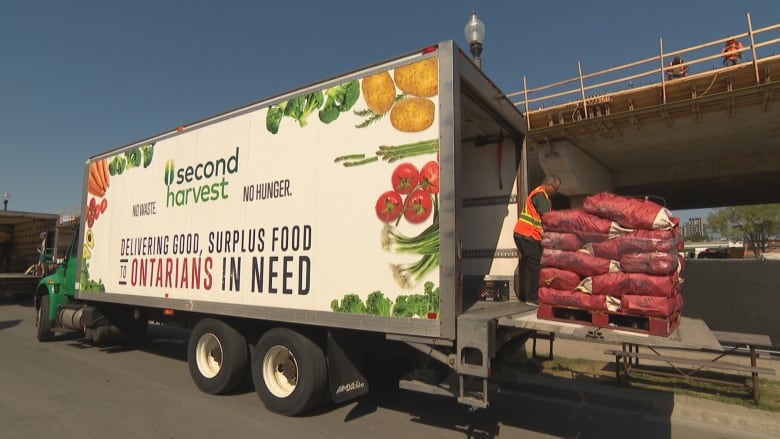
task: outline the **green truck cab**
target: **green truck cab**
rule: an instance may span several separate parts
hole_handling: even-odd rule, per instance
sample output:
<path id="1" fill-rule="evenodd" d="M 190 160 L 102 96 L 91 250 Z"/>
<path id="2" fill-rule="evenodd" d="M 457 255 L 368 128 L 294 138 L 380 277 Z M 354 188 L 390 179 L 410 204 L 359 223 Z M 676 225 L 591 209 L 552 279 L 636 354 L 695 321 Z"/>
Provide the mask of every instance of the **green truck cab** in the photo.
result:
<path id="1" fill-rule="evenodd" d="M 37 337 L 39 341 L 47 341 L 54 338 L 53 327 L 58 315 L 58 311 L 72 302 L 76 289 L 76 282 L 78 278 L 78 246 L 79 242 L 78 223 L 71 225 L 74 232 L 63 258 L 59 261 L 52 260 L 51 255 L 47 256 L 46 264 L 56 264 L 57 268 L 54 273 L 44 277 L 38 283 L 35 294 L 34 303 L 37 313 Z"/>

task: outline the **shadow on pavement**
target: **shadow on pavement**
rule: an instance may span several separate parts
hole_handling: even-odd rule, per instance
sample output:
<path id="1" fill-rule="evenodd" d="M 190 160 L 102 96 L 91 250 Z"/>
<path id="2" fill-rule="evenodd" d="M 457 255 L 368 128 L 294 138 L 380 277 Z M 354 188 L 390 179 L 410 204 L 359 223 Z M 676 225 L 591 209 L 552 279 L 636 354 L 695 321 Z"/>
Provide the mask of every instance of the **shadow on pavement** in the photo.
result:
<path id="1" fill-rule="evenodd" d="M 16 326 L 24 320 L 11 320 L 9 321 L 0 321 L 0 330 L 3 330 L 11 328 L 15 326 Z"/>
<path id="2" fill-rule="evenodd" d="M 453 431 L 467 438 L 486 438 L 508 437 L 502 434 L 502 428 L 511 427 L 564 438 L 615 437 L 650 438 L 671 438 L 671 417 L 647 415 L 639 411 L 599 405 L 585 397 L 581 399 L 559 399 L 546 393 L 542 387 L 524 393 L 516 392 L 497 393 L 492 395 L 490 408 L 473 411 L 453 399 L 399 390 L 388 390 L 374 391 L 357 402 L 346 418 L 345 423 L 360 416 L 366 416 L 376 411 L 378 407 L 409 414 L 410 421 Z M 575 394 L 578 390 L 576 382 L 571 389 Z"/>

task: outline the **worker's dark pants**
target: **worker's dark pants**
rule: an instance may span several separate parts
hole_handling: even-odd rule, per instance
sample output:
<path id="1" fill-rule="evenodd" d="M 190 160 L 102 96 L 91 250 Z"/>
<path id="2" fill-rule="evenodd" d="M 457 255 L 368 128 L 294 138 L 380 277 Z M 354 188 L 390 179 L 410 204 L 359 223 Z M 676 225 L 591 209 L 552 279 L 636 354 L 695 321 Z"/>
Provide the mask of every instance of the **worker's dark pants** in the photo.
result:
<path id="1" fill-rule="evenodd" d="M 521 254 L 522 278 L 523 292 L 525 301 L 538 302 L 539 273 L 541 268 L 542 247 L 541 242 L 519 235 L 515 234 L 514 237 L 516 245 Z"/>

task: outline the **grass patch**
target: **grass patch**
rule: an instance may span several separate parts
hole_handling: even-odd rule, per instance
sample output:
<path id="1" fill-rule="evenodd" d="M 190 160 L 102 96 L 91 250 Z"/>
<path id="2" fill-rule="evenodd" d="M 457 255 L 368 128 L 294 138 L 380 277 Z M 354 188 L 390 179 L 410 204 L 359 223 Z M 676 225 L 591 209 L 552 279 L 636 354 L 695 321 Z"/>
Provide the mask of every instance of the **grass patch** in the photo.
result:
<path id="1" fill-rule="evenodd" d="M 624 371 L 620 371 L 623 380 L 620 385 L 643 390 L 667 392 L 753 408 L 776 412 L 780 412 L 780 381 L 767 380 L 759 377 L 760 405 L 753 404 L 752 388 L 745 386 L 751 383 L 751 378 L 747 376 L 727 374 L 700 370 L 695 376 L 732 382 L 740 386 L 708 382 L 681 377 L 665 377 L 644 373 L 638 370 L 632 370 L 627 380 Z M 559 378 L 592 382 L 616 386 L 615 363 L 559 357 L 550 360 L 537 359 L 533 360 L 539 365 L 539 373 Z M 651 370 L 663 372 L 675 373 L 674 369 L 667 367 L 655 367 Z M 642 368 L 650 368 L 646 364 Z"/>

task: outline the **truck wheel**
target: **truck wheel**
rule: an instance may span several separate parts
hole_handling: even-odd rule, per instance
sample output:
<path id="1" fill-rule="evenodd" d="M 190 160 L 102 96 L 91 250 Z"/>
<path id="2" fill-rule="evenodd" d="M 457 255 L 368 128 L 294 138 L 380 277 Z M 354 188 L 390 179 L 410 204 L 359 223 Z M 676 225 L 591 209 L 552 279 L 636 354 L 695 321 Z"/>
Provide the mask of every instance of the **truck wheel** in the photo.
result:
<path id="1" fill-rule="evenodd" d="M 50 308 L 50 295 L 43 295 L 40 299 L 40 304 L 38 308 L 37 321 L 37 339 L 41 342 L 52 341 L 54 338 L 54 334 L 52 330 L 52 322 L 49 318 Z"/>
<path id="2" fill-rule="evenodd" d="M 207 318 L 197 323 L 190 334 L 188 345 L 188 364 L 192 378 L 201 391 L 211 394 L 222 394 L 235 390 L 244 380 L 248 372 L 248 345 L 244 336 L 228 324 L 217 319 Z"/>
<path id="3" fill-rule="evenodd" d="M 275 328 L 266 332 L 259 340 L 252 360 L 252 377 L 256 391 L 267 408 L 274 412 L 289 416 L 295 416 L 312 408 L 322 400 L 327 387 L 327 367 L 325 357 L 320 347 L 306 337 L 292 330 L 281 328 Z"/>

